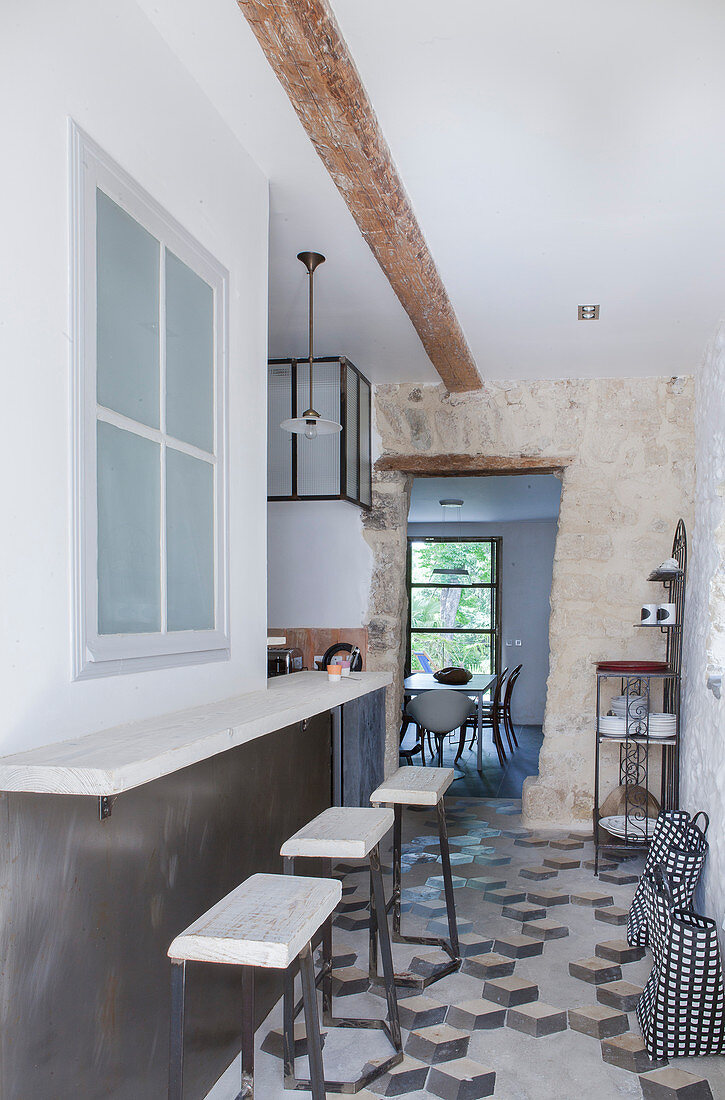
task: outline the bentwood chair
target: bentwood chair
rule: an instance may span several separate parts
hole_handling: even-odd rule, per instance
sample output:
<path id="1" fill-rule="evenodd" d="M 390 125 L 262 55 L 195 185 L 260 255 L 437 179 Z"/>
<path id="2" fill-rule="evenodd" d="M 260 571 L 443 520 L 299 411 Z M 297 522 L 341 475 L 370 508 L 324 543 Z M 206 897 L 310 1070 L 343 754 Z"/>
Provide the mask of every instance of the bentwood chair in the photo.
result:
<path id="1" fill-rule="evenodd" d="M 518 748 L 518 741 L 516 735 L 511 713 L 511 705 L 514 687 L 524 665 L 520 664 L 514 668 L 507 681 L 503 704 L 503 721 L 510 749 Z"/>
<path id="2" fill-rule="evenodd" d="M 493 699 L 489 707 L 484 709 L 482 719 L 482 729 L 491 728 L 493 742 L 496 749 L 501 767 L 506 765 L 506 757 L 501 734 L 501 728 L 504 724 L 503 715 L 503 688 L 508 671 L 507 666 L 498 676 L 495 684 Z M 473 714 L 462 730 L 456 761 L 460 758 L 465 748 L 465 738 L 466 728 L 472 728 L 474 732 L 469 748 L 475 743 L 477 723 Z"/>

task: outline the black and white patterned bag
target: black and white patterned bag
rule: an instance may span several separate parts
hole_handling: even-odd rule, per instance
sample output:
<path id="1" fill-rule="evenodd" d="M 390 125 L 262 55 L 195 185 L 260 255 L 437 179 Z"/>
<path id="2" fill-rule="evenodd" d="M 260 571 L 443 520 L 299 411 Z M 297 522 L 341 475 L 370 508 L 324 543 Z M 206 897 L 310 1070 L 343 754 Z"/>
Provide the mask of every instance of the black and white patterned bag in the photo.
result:
<path id="1" fill-rule="evenodd" d="M 652 1059 L 718 1054 L 725 1052 L 725 991 L 716 922 L 677 905 L 678 894 L 682 891 L 662 867 L 658 866 L 644 877 L 643 901 L 650 930 L 654 966 L 637 1006 L 637 1016 L 648 1053 Z"/>
<path id="2" fill-rule="evenodd" d="M 677 904 L 686 908 L 691 901 L 708 849 L 708 844 L 705 836 L 710 821 L 704 811 L 694 815 L 691 820 L 687 811 L 677 810 L 661 812 L 657 819 L 642 875 L 630 908 L 627 929 L 627 940 L 630 946 L 647 946 L 650 941 L 644 907 L 644 879 L 656 865 L 661 865 L 677 886 Z M 704 828 L 698 827 L 697 820 L 704 817 Z"/>

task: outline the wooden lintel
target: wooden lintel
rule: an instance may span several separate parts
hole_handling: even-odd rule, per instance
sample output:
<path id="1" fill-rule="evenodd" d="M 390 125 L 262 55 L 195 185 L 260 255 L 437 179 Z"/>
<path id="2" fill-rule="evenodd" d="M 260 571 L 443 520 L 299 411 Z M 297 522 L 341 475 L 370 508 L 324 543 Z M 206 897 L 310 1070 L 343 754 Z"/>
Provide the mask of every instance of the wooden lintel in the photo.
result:
<path id="1" fill-rule="evenodd" d="M 369 98 L 327 0 L 237 0 L 240 7 L 313 144 L 415 328 L 430 359 L 449 392 L 462 392 L 481 389 L 481 377 L 413 210 Z"/>
<path id="2" fill-rule="evenodd" d="M 525 472 L 547 474 L 555 473 L 567 467 L 572 461 L 572 457 L 498 456 L 454 454 L 412 455 L 383 454 L 374 464 L 377 471 L 396 471 L 422 477 L 436 477 L 470 475 L 505 475 Z"/>

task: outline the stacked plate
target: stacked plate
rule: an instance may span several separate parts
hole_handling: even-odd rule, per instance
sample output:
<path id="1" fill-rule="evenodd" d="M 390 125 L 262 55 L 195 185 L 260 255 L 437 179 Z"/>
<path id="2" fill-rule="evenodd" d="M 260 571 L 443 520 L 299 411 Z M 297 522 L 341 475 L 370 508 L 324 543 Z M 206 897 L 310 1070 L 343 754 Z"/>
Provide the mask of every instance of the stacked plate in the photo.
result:
<path id="1" fill-rule="evenodd" d="M 621 737 L 625 735 L 626 731 L 626 723 L 624 717 L 612 716 L 599 716 L 599 732 L 601 736 L 617 737 Z"/>
<path id="2" fill-rule="evenodd" d="M 603 817 L 599 820 L 600 825 L 613 835 L 617 837 L 626 837 L 630 840 L 644 842 L 652 837 L 657 819 L 640 817 L 635 818 L 630 814 L 629 818 L 622 815 Z"/>
<path id="3" fill-rule="evenodd" d="M 646 714 L 648 710 L 648 696 L 644 695 L 631 695 L 627 696 L 622 696 L 614 697 L 611 702 L 611 709 L 613 714 L 618 717 L 625 718 L 628 704 L 630 717 L 639 717 Z"/>
<path id="4" fill-rule="evenodd" d="M 673 738 L 676 734 L 676 715 L 656 712 L 650 712 L 649 717 L 649 737 L 652 739 L 662 739 Z"/>

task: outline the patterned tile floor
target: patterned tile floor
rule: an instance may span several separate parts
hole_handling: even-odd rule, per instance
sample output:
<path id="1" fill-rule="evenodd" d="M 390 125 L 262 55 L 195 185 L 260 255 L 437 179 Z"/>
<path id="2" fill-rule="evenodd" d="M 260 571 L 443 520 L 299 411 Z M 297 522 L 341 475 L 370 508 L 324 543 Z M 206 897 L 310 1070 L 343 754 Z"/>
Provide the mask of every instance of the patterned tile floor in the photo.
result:
<path id="1" fill-rule="evenodd" d="M 467 956 L 461 969 L 420 992 L 399 990 L 405 1054 L 403 1066 L 356 1096 L 405 1096 L 413 1100 L 471 1100 L 488 1095 L 501 1100 L 571 1100 L 587 1095 L 600 1100 L 644 1096 L 650 1100 L 723 1100 L 725 1096 L 724 1058 L 679 1059 L 658 1072 L 643 1053 L 633 1006 L 650 970 L 650 956 L 624 951 L 626 912 L 636 885 L 627 880 L 641 871 L 641 858 L 620 863 L 608 881 L 592 874 L 592 839 L 564 832 L 544 831 L 533 834 L 521 826 L 519 801 L 452 797 L 446 802 L 452 851 L 461 857 L 453 867 L 457 913 Z M 427 812 L 409 811 L 404 814 L 404 929 L 424 933 L 444 918 L 435 824 Z M 336 1012 L 347 1015 L 382 1015 L 385 1001 L 366 990 L 367 942 L 356 900 L 365 900 L 367 874 L 353 872 L 343 876 L 345 911 L 336 918 L 334 952 L 345 965 L 338 971 Z M 387 1056 L 388 1048 L 380 1031 L 328 1030 L 325 1047 L 326 1074 L 355 1077 L 367 1061 Z M 268 1034 L 282 1024 L 279 1003 L 258 1032 L 257 1095 L 265 1100 L 283 1100 L 280 1058 L 265 1051 L 274 1041 Z M 231 1100 L 238 1094 L 238 1063 L 216 1085 L 207 1100 Z M 430 949 L 394 945 L 396 967 L 426 968 L 414 959 L 430 953 Z M 305 1059 L 298 1060 L 298 1073 L 305 1073 Z"/>

